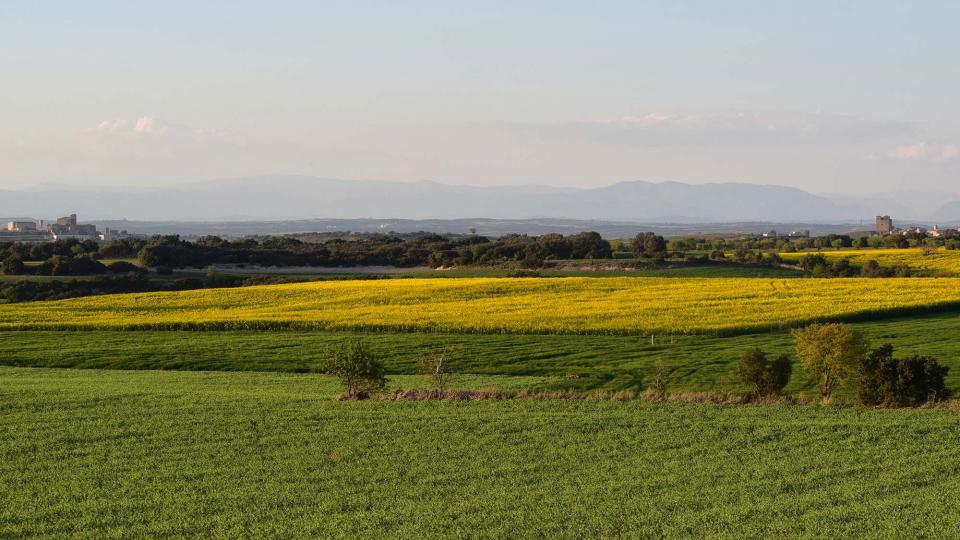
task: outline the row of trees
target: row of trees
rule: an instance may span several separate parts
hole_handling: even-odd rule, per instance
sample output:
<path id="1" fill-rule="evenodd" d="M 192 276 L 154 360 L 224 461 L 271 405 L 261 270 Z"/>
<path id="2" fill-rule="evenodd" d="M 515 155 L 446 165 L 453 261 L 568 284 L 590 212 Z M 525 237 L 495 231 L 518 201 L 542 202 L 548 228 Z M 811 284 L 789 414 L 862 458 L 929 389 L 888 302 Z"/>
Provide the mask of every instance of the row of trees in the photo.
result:
<path id="1" fill-rule="evenodd" d="M 821 254 L 817 253 L 811 253 L 802 257 L 799 262 L 799 267 L 814 277 L 854 277 L 858 276 L 879 278 L 884 277 L 908 277 L 912 274 L 910 267 L 901 263 L 890 266 L 882 266 L 875 260 L 869 260 L 860 267 L 854 266 L 847 257 L 831 261 Z"/>
<path id="2" fill-rule="evenodd" d="M 894 357 L 894 348 L 888 344 L 871 351 L 868 342 L 862 334 L 847 325 L 834 324 L 814 324 L 793 332 L 796 343 L 796 353 L 803 368 L 816 380 L 818 390 L 823 400 L 830 400 L 838 387 L 855 378 L 858 383 L 858 395 L 860 402 L 866 405 L 914 406 L 948 397 L 944 379 L 950 368 L 940 365 L 935 358 L 924 356 Z M 784 354 L 771 362 L 761 349 L 752 349 L 743 356 L 737 366 L 736 373 L 755 397 L 781 393 L 789 381 L 792 369 L 790 358 Z"/>
<path id="3" fill-rule="evenodd" d="M 547 260 L 572 259 L 605 259 L 612 255 L 610 243 L 595 232 L 586 232 L 571 235 L 549 234 L 536 237 L 524 235 L 508 235 L 495 239 L 479 236 L 447 236 L 425 233 L 409 237 L 390 235 L 366 235 L 349 238 L 335 238 L 319 243 L 305 242 L 289 237 L 274 237 L 261 240 L 251 239 L 231 241 L 215 237 L 204 237 L 195 242 L 187 242 L 176 236 L 157 236 L 148 241 L 138 253 L 141 263 L 148 266 L 199 267 L 215 264 L 252 264 L 268 266 L 328 266 L 390 265 L 400 267 L 429 266 L 438 267 L 443 266 L 518 262 L 527 267 L 539 267 Z"/>
<path id="4" fill-rule="evenodd" d="M 0 261 L 0 275 L 31 275 L 54 276 L 91 276 L 108 274 L 144 273 L 144 269 L 125 261 L 115 261 L 105 265 L 98 260 L 88 255 L 72 257 L 68 256 L 54 255 L 40 264 L 28 265 L 18 258 L 9 257 Z"/>
<path id="5" fill-rule="evenodd" d="M 489 265 L 516 263 L 528 268 L 537 268 L 552 260 L 610 259 L 613 255 L 612 244 L 593 231 L 567 235 L 551 233 L 538 236 L 512 234 L 493 239 L 484 236 L 444 235 L 421 233 L 407 235 L 369 234 L 324 237 L 321 241 L 309 242 L 286 236 L 230 240 L 208 235 L 192 242 L 175 235 L 157 235 L 148 240 L 126 239 L 102 243 L 71 240 L 34 244 L 0 243 L 0 261 L 7 261 L 4 272 L 13 274 L 72 275 L 105 273 L 109 270 L 96 262 L 103 259 L 136 258 L 146 267 L 202 267 L 218 264 L 244 264 L 270 266 L 354 266 L 387 265 L 402 267 L 426 266 Z M 651 233 L 640 233 L 628 248 L 638 257 L 663 258 L 667 251 L 667 243 L 662 236 Z M 44 263 L 40 266 L 22 264 L 31 261 Z"/>
<path id="6" fill-rule="evenodd" d="M 951 229 L 942 231 L 939 237 L 930 237 L 917 233 L 859 236 L 852 236 L 844 234 L 830 234 L 814 237 L 757 237 L 735 238 L 713 237 L 687 237 L 673 238 L 667 242 L 667 250 L 672 251 L 722 251 L 731 252 L 739 249 L 757 251 L 773 251 L 789 253 L 813 249 L 844 248 L 858 249 L 867 248 L 903 248 L 928 246 L 933 247 L 945 247 L 949 249 L 960 249 L 960 232 Z"/>
<path id="7" fill-rule="evenodd" d="M 837 388 L 853 379 L 857 379 L 859 401 L 865 405 L 915 406 L 944 399 L 949 395 L 945 386 L 945 378 L 949 370 L 932 357 L 920 356 L 897 358 L 891 345 L 885 345 L 871 351 L 865 336 L 848 325 L 832 323 L 811 325 L 793 332 L 797 356 L 802 367 L 814 380 L 822 400 L 831 401 Z M 384 390 L 386 384 L 385 365 L 362 341 L 356 341 L 333 353 L 322 370 L 339 378 L 349 399 L 362 399 Z M 782 394 L 792 375 L 793 364 L 789 355 L 781 355 L 771 361 L 760 348 L 752 348 L 742 356 L 735 371 L 750 395 L 756 398 Z M 424 356 L 419 366 L 436 395 L 443 396 L 456 369 L 454 361 L 456 348 L 448 347 Z M 651 379 L 650 390 L 662 399 L 666 394 L 666 377 L 661 363 Z"/>

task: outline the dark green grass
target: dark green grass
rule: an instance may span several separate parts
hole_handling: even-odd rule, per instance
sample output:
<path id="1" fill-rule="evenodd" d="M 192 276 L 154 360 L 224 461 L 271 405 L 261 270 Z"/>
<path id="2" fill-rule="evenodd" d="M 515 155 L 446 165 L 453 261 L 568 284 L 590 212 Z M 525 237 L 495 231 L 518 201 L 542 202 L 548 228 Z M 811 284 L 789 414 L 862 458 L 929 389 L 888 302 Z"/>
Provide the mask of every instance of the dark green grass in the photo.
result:
<path id="1" fill-rule="evenodd" d="M 629 388 L 639 390 L 646 387 L 658 359 L 669 369 L 671 391 L 739 390 L 731 374 L 739 357 L 750 347 L 760 347 L 771 355 L 793 352 L 793 339 L 786 330 L 728 337 L 688 336 L 640 336 L 504 335 L 279 331 L 228 331 L 206 332 L 174 331 L 13 331 L 0 333 L 0 364 L 17 366 L 180 370 L 309 371 L 348 340 L 362 338 L 386 363 L 391 373 L 414 373 L 418 359 L 449 344 L 458 346 L 459 369 L 468 373 L 550 376 L 543 389 L 570 388 L 580 390 Z M 921 354 L 932 355 L 952 369 L 947 379 L 948 387 L 960 391 L 960 313 L 943 313 L 853 324 L 865 332 L 875 346 L 892 343 L 900 355 Z M 809 381 L 797 365 L 787 392 L 796 393 L 810 389 Z"/>
<path id="2" fill-rule="evenodd" d="M 960 419 L 955 412 L 931 410 L 864 410 L 804 407 L 671 405 L 641 403 L 564 401 L 340 403 L 326 400 L 335 389 L 328 379 L 312 375 L 0 369 L 0 537 L 320 537 L 421 538 L 450 537 L 555 538 L 612 537 L 950 537 L 960 528 Z"/>

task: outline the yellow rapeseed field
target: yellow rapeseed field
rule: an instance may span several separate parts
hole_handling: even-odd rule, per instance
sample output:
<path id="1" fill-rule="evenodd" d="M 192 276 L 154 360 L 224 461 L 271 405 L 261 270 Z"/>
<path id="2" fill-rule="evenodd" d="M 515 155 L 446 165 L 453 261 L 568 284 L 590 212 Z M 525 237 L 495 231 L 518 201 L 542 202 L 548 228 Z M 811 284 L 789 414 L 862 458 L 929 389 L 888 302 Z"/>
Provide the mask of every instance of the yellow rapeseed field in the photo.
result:
<path id="1" fill-rule="evenodd" d="M 730 278 L 690 279 L 626 278 L 472 278 L 336 281 L 189 291 L 98 296 L 59 301 L 0 305 L 0 330 L 32 329 L 267 329 L 290 328 L 393 330 L 504 333 L 593 333 L 597 334 L 694 333 L 721 333 L 793 326 L 813 320 L 831 320 L 869 316 L 901 310 L 928 310 L 960 303 L 960 278 L 850 279 L 808 279 Z"/>
<path id="2" fill-rule="evenodd" d="M 804 256 L 810 253 L 820 253 L 830 260 L 845 258 L 849 259 L 853 265 L 860 266 L 870 260 L 875 260 L 883 266 L 891 266 L 903 264 L 920 274 L 935 275 L 960 275 L 960 250 L 951 250 L 939 249 L 927 252 L 919 248 L 910 249 L 871 249 L 792 253 L 780 253 L 781 258 L 787 262 L 798 261 Z"/>

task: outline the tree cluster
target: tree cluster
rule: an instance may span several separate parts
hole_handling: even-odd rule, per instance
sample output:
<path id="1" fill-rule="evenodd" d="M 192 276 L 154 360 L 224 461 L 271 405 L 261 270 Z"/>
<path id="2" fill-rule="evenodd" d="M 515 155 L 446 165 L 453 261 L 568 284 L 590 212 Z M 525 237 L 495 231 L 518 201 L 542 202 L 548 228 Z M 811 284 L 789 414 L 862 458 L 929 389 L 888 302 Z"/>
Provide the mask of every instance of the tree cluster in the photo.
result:
<path id="1" fill-rule="evenodd" d="M 133 273 L 114 277 L 102 277 L 80 280 L 75 279 L 39 281 L 35 280 L 0 281 L 0 299 L 9 302 L 20 302 L 44 300 L 53 300 L 101 294 L 109 294 L 152 291 L 158 289 L 157 285 L 151 282 L 140 273 Z"/>
<path id="2" fill-rule="evenodd" d="M 850 260 L 846 258 L 836 259 L 831 261 L 821 253 L 813 253 L 802 256 L 798 264 L 800 268 L 814 277 L 853 277 L 857 276 L 878 278 L 887 277 L 908 277 L 912 274 L 908 265 L 900 264 L 889 266 L 882 266 L 875 260 L 869 260 L 859 268 L 851 264 Z"/>
<path id="3" fill-rule="evenodd" d="M 813 324 L 805 328 L 794 331 L 797 354 L 806 371 L 815 377 L 822 397 L 829 400 L 837 386 L 856 376 L 860 401 L 865 405 L 914 406 L 941 400 L 948 396 L 944 379 L 950 368 L 939 364 L 936 359 L 926 356 L 914 356 L 898 359 L 893 356 L 893 346 L 886 345 L 869 352 L 868 342 L 860 332 L 844 324 L 833 323 L 829 324 Z"/>
<path id="4" fill-rule="evenodd" d="M 146 266 L 185 267 L 201 267 L 220 264 L 246 264 L 268 266 L 318 266 L 322 267 L 387 265 L 400 267 L 493 264 L 516 262 L 527 268 L 541 267 L 546 260 L 575 259 L 602 259 L 611 257 L 610 243 L 593 231 L 571 235 L 548 234 L 537 237 L 522 235 L 508 235 L 495 239 L 479 236 L 448 236 L 426 233 L 406 238 L 399 236 L 377 234 L 328 239 L 322 242 L 306 242 L 290 237 L 270 237 L 262 240 L 246 239 L 233 241 L 211 236 L 201 238 L 194 242 L 182 240 L 177 236 L 154 236 L 138 252 L 139 261 Z"/>
<path id="5" fill-rule="evenodd" d="M 859 369 L 859 398 L 864 405 L 915 406 L 931 401 L 937 401 L 947 396 L 944 380 L 949 368 L 941 365 L 932 357 L 917 355 L 899 359 L 893 357 L 894 349 L 888 344 L 873 351 L 862 359 Z"/>

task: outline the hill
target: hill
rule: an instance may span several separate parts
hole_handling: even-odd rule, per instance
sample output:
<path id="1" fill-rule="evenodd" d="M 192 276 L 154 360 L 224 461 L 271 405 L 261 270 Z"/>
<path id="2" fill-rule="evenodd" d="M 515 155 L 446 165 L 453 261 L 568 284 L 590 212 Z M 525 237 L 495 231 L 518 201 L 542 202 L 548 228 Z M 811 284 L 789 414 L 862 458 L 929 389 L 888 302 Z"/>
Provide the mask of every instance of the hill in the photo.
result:
<path id="1" fill-rule="evenodd" d="M 182 220 L 245 220 L 330 218 L 437 219 L 477 218 L 510 219 L 549 218 L 655 222 L 850 221 L 885 210 L 879 201 L 869 208 L 841 203 L 794 188 L 780 186 L 736 183 L 689 184 L 677 182 L 624 182 L 592 189 L 566 189 L 536 185 L 479 187 L 420 182 L 411 183 L 328 179 L 300 176 L 262 176 L 187 184 L 158 188 L 86 188 L 42 187 L 26 190 L 4 192 L 0 198 L 0 214 L 49 217 L 74 212 L 91 219 Z"/>

